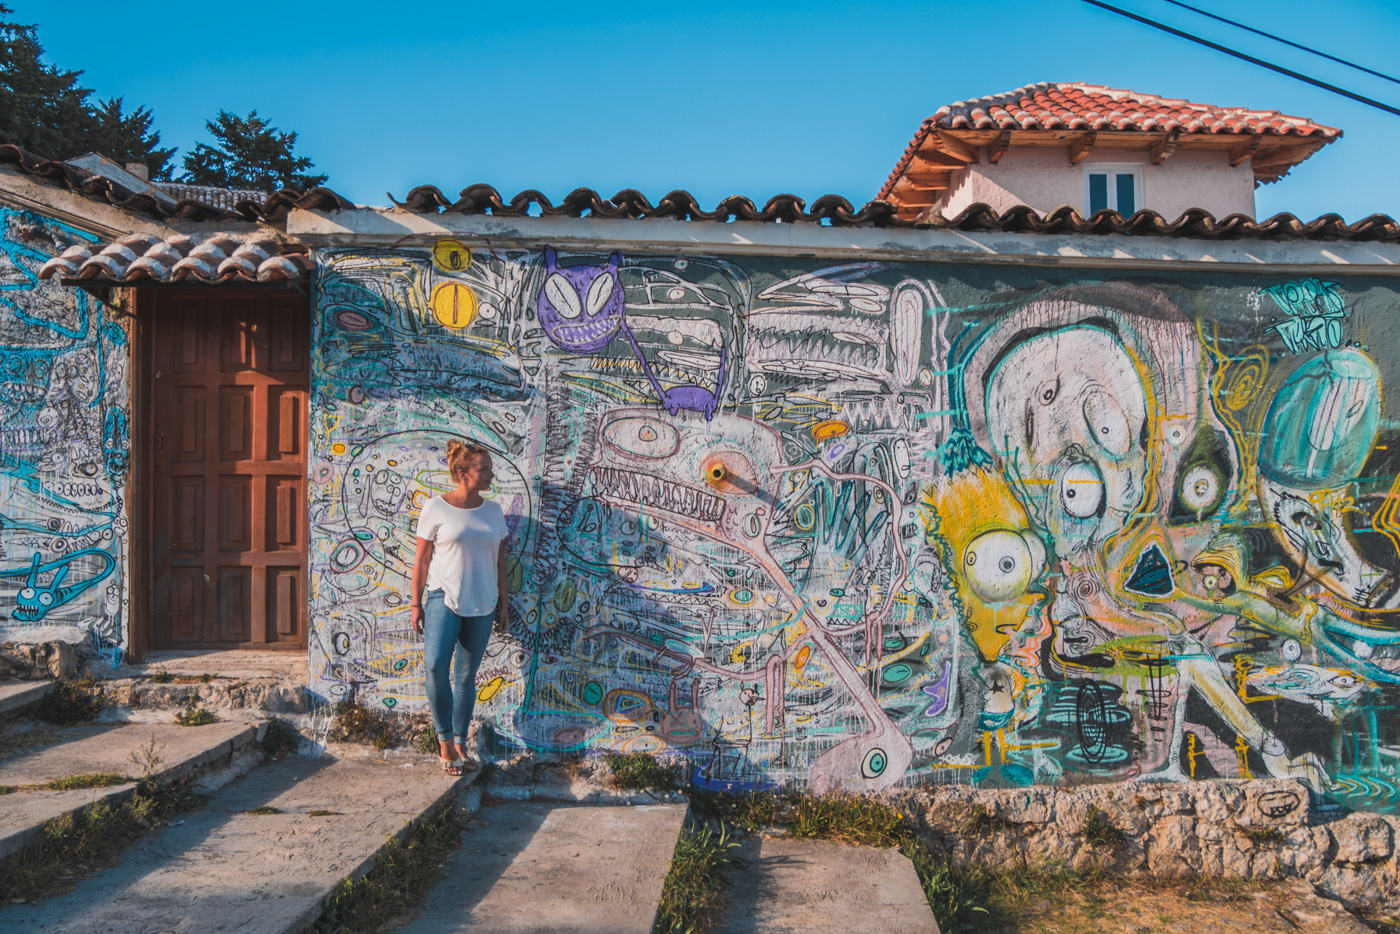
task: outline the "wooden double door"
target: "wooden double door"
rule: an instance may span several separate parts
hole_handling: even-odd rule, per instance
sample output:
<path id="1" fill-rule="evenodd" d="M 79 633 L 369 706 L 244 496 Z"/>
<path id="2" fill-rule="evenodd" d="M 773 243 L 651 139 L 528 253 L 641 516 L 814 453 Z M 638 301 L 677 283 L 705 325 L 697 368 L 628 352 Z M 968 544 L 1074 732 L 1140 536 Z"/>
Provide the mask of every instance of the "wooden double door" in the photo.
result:
<path id="1" fill-rule="evenodd" d="M 307 644 L 307 563 L 306 459 L 310 332 L 308 301 L 298 293 L 214 288 L 155 292 L 150 303 L 149 362 L 152 464 L 150 496 L 152 647 L 301 648 Z"/>

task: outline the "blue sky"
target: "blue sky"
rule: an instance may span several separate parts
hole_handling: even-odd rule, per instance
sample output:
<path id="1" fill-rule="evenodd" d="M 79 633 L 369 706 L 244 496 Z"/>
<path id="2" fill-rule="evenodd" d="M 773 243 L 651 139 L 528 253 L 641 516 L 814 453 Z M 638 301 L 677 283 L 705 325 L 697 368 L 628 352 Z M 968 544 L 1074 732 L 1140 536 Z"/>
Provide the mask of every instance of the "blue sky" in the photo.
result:
<path id="1" fill-rule="evenodd" d="M 1278 110 L 1342 128 L 1346 134 L 1277 184 L 1257 190 L 1258 216 L 1289 210 L 1307 219 L 1333 211 L 1352 221 L 1379 211 L 1400 217 L 1400 118 L 1202 48 L 1074 0 L 728 4 L 528 4 L 299 2 L 276 12 L 190 3 L 169 14 L 141 17 L 119 4 L 7 0 L 20 22 L 37 22 L 51 62 L 84 71 L 87 87 L 152 108 L 165 143 L 187 150 L 206 137 L 202 125 L 220 108 L 242 113 L 255 108 L 278 127 L 299 132 L 298 153 L 312 157 L 332 188 L 355 201 L 381 204 L 419 184 L 435 184 L 451 196 L 470 183 L 487 182 L 506 194 L 537 187 L 555 200 L 581 185 L 609 194 L 633 186 L 655 200 L 673 188 L 689 188 L 706 207 L 736 192 L 761 201 L 781 191 L 812 198 L 833 191 L 859 204 L 874 196 L 923 119 L 945 103 L 1046 81 L 1085 81 L 1215 104 Z M 1362 0 L 1191 0 L 1199 6 L 1382 71 L 1399 72 L 1400 4 Z M 1399 107 L 1400 87 L 1201 18 L 1161 0 L 1121 0 L 1115 4 Z"/>

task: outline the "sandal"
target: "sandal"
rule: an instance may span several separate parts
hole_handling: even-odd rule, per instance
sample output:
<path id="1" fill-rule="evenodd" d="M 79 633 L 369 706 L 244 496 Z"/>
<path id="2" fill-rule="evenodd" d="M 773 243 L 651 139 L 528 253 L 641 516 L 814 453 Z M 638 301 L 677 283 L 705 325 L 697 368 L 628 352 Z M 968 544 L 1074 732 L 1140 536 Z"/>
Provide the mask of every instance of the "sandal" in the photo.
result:
<path id="1" fill-rule="evenodd" d="M 464 763 L 461 759 L 446 760 L 448 759 L 440 759 L 441 766 L 444 772 L 451 776 L 462 776 Z"/>

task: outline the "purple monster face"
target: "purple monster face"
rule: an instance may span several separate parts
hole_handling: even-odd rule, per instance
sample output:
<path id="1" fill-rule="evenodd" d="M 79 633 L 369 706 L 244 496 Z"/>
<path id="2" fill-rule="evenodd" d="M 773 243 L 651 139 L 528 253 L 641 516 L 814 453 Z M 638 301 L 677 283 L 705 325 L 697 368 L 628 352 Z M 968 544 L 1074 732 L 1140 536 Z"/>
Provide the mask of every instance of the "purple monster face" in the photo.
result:
<path id="1" fill-rule="evenodd" d="M 561 349 L 574 352 L 595 352 L 607 346 L 618 332 L 623 322 L 624 310 L 624 290 L 617 277 L 621 259 L 620 253 L 612 253 L 605 267 L 582 265 L 562 268 L 557 265 L 557 254 L 547 247 L 544 251 L 547 276 L 538 296 L 539 320 L 548 337 Z"/>

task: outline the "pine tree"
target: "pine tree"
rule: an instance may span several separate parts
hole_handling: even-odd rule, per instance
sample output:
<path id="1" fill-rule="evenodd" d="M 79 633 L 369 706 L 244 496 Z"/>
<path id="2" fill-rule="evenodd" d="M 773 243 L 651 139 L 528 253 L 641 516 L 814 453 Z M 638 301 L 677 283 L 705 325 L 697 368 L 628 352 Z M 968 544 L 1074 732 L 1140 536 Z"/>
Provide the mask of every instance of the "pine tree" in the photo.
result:
<path id="1" fill-rule="evenodd" d="M 206 122 L 206 127 L 217 145 L 199 144 L 183 158 L 185 173 L 180 181 L 191 184 L 246 189 L 268 192 L 284 188 L 306 191 L 325 182 L 327 175 L 310 173 L 315 168 L 311 159 L 292 154 L 297 136 L 295 132 L 283 133 L 252 110 L 246 118 L 221 110 L 215 120 Z"/>
<path id="2" fill-rule="evenodd" d="M 90 104 L 91 90 L 78 84 L 82 72 L 64 70 L 43 61 L 44 50 L 37 37 L 37 27 L 0 19 L 0 143 L 13 143 L 48 158 L 69 159 L 90 151 L 98 152 L 121 163 L 144 162 L 152 179 L 169 179 L 174 148 L 159 148 L 160 134 L 151 129 L 152 113 L 144 106 L 124 114 L 122 97 Z M 0 3 L 0 18 L 14 13 L 12 9 Z"/>

